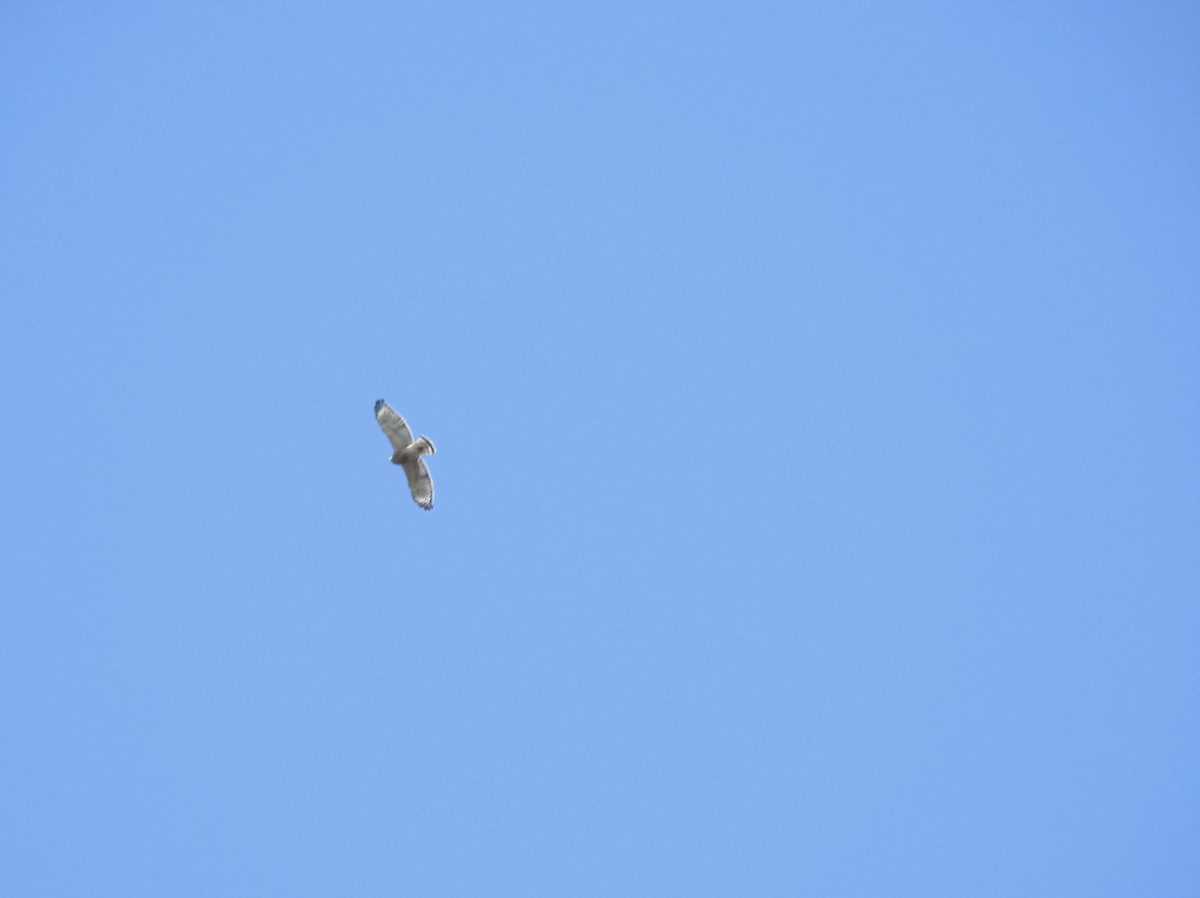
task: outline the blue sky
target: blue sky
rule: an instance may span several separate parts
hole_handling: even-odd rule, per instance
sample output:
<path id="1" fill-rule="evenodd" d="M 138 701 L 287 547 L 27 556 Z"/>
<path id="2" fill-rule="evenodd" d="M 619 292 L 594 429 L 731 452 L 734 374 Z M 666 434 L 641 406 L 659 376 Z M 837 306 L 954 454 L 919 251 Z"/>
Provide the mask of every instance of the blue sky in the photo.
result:
<path id="1" fill-rule="evenodd" d="M 0 711 L 0 891 L 11 895 L 1022 896 L 1194 895 L 1200 883 L 1200 177 L 1200 14 L 1188 3 L 177 3 L 17 3 L 0 10 L 0 400 L 5 408 Z M 436 442 L 434 511 L 416 508 L 371 414 L 381 396 Z"/>

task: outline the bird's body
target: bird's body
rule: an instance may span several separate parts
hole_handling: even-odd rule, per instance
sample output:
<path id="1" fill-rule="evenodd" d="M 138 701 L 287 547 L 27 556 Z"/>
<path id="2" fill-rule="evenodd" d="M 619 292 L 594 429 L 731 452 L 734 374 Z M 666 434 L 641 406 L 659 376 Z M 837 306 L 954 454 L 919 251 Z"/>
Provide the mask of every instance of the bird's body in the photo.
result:
<path id="1" fill-rule="evenodd" d="M 422 456 L 436 454 L 436 447 L 427 436 L 419 436 L 414 440 L 406 421 L 382 399 L 375 403 L 375 414 L 377 421 L 393 447 L 393 453 L 390 460 L 404 469 L 413 499 L 422 509 L 429 510 L 433 507 L 433 487 L 430 475 Z"/>

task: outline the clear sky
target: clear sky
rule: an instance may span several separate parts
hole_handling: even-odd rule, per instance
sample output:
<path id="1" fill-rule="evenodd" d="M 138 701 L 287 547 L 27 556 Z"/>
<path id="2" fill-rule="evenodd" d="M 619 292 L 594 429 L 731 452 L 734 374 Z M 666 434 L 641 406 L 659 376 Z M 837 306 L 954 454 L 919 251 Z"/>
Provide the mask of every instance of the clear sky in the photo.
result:
<path id="1" fill-rule="evenodd" d="M 18 896 L 1196 896 L 1200 883 L 1200 13 L 1193 2 L 276 2 L 12 2 L 0 8 L 0 392 L 4 413 L 0 510 L 0 894 Z M 415 507 L 371 411 L 382 396 L 436 443 L 434 511 Z"/>

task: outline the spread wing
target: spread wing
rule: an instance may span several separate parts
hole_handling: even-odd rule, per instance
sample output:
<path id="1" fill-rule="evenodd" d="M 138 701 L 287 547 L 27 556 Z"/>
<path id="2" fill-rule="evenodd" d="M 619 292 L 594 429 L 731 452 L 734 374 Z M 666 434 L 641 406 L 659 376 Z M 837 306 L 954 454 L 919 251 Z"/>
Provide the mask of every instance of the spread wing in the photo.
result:
<path id="1" fill-rule="evenodd" d="M 415 456 L 402 464 L 413 499 L 421 507 L 426 510 L 430 510 L 433 505 L 433 487 L 431 478 L 424 460 L 419 456 Z"/>
<path id="2" fill-rule="evenodd" d="M 410 429 L 403 417 L 396 412 L 382 400 L 378 400 L 375 404 L 375 416 L 381 428 L 390 441 L 394 451 L 402 451 L 412 443 L 412 437 Z M 409 478 L 411 486 L 414 479 L 410 473 Z M 424 477 L 428 481 L 428 473 Z"/>

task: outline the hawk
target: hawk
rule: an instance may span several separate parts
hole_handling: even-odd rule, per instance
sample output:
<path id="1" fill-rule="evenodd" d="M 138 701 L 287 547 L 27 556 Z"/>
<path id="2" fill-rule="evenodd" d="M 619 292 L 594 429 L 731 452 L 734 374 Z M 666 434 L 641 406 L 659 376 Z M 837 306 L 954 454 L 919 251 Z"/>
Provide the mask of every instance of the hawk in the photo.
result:
<path id="1" fill-rule="evenodd" d="M 421 456 L 436 454 L 436 447 L 426 436 L 419 436 L 414 440 L 408 425 L 402 416 L 393 410 L 384 400 L 380 399 L 375 404 L 374 408 L 377 421 L 393 447 L 391 462 L 403 466 L 413 499 L 422 509 L 429 510 L 433 507 L 433 486 L 427 466 Z"/>

